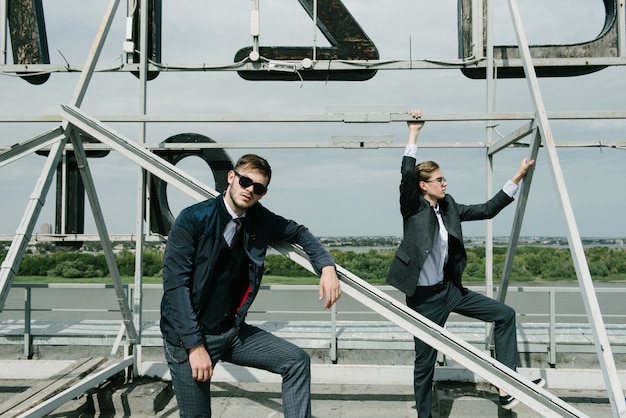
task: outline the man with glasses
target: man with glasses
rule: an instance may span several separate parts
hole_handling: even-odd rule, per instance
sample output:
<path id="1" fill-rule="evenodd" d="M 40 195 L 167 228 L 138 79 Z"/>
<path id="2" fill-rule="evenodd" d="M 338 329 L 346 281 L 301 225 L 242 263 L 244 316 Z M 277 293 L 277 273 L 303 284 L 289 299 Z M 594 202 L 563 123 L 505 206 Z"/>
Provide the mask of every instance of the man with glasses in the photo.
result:
<path id="1" fill-rule="evenodd" d="M 271 168 L 266 160 L 253 153 L 241 157 L 228 175 L 228 187 L 222 195 L 191 206 L 180 212 L 169 233 L 164 256 L 163 273 L 164 292 L 161 304 L 161 329 L 164 339 L 164 349 L 171 375 L 181 417 L 211 417 L 210 383 L 216 363 L 221 360 L 281 374 L 284 417 L 311 417 L 310 388 L 310 357 L 302 349 L 259 328 L 250 325 L 245 322 L 246 313 L 259 291 L 269 241 L 284 241 L 301 245 L 320 275 L 319 299 L 325 299 L 324 307 L 328 309 L 340 298 L 341 290 L 333 259 L 306 227 L 273 213 L 258 202 L 266 193 L 271 177 Z"/>
<path id="2" fill-rule="evenodd" d="M 437 163 L 428 161 L 416 164 L 417 138 L 425 122 L 414 120 L 408 122 L 409 136 L 401 166 L 400 203 L 404 234 L 387 276 L 387 282 L 405 293 L 407 306 L 443 327 L 451 312 L 478 319 L 495 324 L 494 331 L 496 359 L 515 371 L 518 358 L 516 335 L 515 311 L 510 307 L 498 301 L 462 287 L 461 279 L 467 260 L 461 226 L 462 221 L 491 219 L 512 202 L 521 181 L 535 161 L 524 159 L 516 173 L 494 197 L 482 204 L 467 205 L 456 203 L 452 197 L 446 194 L 447 181 Z M 431 417 L 432 385 L 437 352 L 427 344 L 415 337 L 414 388 L 417 412 L 420 418 Z M 520 401 L 500 390 L 500 403 L 504 409 L 510 409 Z M 421 118 L 421 110 L 413 110 L 408 113 L 415 119 Z M 538 379 L 533 383 L 543 386 L 543 379 Z"/>

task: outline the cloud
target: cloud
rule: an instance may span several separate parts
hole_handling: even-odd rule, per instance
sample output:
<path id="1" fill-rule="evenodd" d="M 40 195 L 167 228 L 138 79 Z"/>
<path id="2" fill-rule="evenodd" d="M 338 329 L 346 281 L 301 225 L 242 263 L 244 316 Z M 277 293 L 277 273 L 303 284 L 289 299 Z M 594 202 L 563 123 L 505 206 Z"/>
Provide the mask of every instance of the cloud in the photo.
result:
<path id="1" fill-rule="evenodd" d="M 148 144 L 155 145 L 172 135 L 184 132 L 201 133 L 227 145 L 244 143 L 327 144 L 336 135 L 391 135 L 399 147 L 374 150 L 350 150 L 331 148 L 286 149 L 259 147 L 255 149 L 226 148 L 233 159 L 250 150 L 266 156 L 276 171 L 270 191 L 263 201 L 270 209 L 299 221 L 321 235 L 402 235 L 398 203 L 399 164 L 407 134 L 404 123 L 372 124 L 258 122 L 238 123 L 157 123 L 146 126 Z M 440 69 L 436 70 L 383 70 L 366 82 L 249 82 L 230 71 L 164 72 L 148 83 L 147 101 L 149 114 L 296 115 L 323 115 L 329 105 L 399 105 L 407 108 L 421 107 L 427 115 L 486 112 L 486 82 L 468 79 L 458 70 Z M 379 49 L 382 59 L 457 59 L 457 1 L 420 2 L 399 0 L 384 3 L 347 0 L 343 2 Z M 249 17 L 253 2 L 181 1 L 163 3 L 163 64 L 229 64 L 238 49 L 251 45 Z M 618 182 L 625 178 L 622 150 L 559 149 L 558 154 L 581 233 L 588 236 L 626 236 L 626 226 L 619 216 L 626 210 L 626 196 Z M 83 65 L 108 1 L 65 0 L 45 3 L 52 62 Z M 604 18 L 601 5 L 594 8 L 584 1 L 536 2 L 520 3 L 524 26 L 531 41 L 560 43 L 594 38 Z M 622 111 L 624 102 L 617 92 L 625 89 L 622 67 L 615 67 L 582 77 L 540 79 L 540 88 L 548 111 Z M 134 233 L 138 176 L 135 165 L 121 156 L 112 156 L 93 162 L 94 177 L 110 233 Z M 0 76 L 0 115 L 55 114 L 71 99 L 79 74 L 53 74 L 45 85 L 33 86 L 16 77 Z M 419 157 L 439 161 L 450 181 L 449 191 L 461 203 L 478 203 L 486 198 L 486 158 L 483 150 L 462 148 L 445 149 L 429 148 L 420 150 Z M 273 1 L 261 1 L 261 44 L 269 46 L 312 46 L 313 24 L 297 1 Z M 139 80 L 129 73 L 97 73 L 91 81 L 82 108 L 92 115 L 139 114 Z M 564 224 L 545 150 L 541 150 L 522 233 L 529 235 L 564 235 Z M 0 233 L 14 232 L 45 159 L 33 156 L 1 168 L 0 189 L 4 194 Z M 623 141 L 624 120 L 551 121 L 556 141 Z M 422 135 L 423 141 L 485 141 L 485 122 L 429 122 Z M 496 111 L 533 111 L 526 80 L 499 80 L 496 87 Z M 124 6 L 120 6 L 99 63 L 111 66 L 121 61 L 126 19 Z M 25 140 L 57 126 L 53 123 L 11 123 L 1 123 L 0 145 L 5 147 Z M 494 188 L 500 187 L 528 152 L 524 147 L 503 151 L 494 157 Z M 496 5 L 498 41 L 513 42 L 508 7 Z M 509 234 L 515 207 L 509 207 L 494 222 L 495 234 Z M 141 127 L 136 123 L 114 123 L 108 126 L 137 141 Z M 525 121 L 498 121 L 497 131 L 504 135 L 521 126 Z M 39 223 L 52 223 L 54 199 L 48 198 Z M 465 235 L 485 235 L 484 222 L 467 225 Z M 203 167 L 192 164 L 185 168 L 198 178 L 211 178 Z M 184 198 L 171 191 L 174 213 L 187 203 Z M 318 45 L 329 45 L 318 31 Z M 96 232 L 88 214 L 87 230 Z M 598 215 L 601 207 L 612 209 Z"/>

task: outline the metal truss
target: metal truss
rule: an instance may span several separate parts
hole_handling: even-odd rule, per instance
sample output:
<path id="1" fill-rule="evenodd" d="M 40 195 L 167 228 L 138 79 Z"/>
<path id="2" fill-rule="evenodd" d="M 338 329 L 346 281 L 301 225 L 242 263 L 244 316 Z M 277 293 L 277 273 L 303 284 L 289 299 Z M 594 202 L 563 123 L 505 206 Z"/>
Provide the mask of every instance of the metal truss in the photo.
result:
<path id="1" fill-rule="evenodd" d="M 542 142 L 547 151 L 548 161 L 556 188 L 556 194 L 568 230 L 568 241 L 584 303 L 593 334 L 597 353 L 614 415 L 619 417 L 626 416 L 626 404 L 596 295 L 581 239 L 577 226 L 559 160 L 549 121 L 543 100 L 519 13 L 516 0 L 508 0 L 528 84 L 535 109 L 535 120 L 538 130 L 531 145 L 530 159 L 536 159 L 540 141 Z M 504 302 L 512 268 L 512 264 L 532 180 L 532 167 L 523 182 L 522 192 L 518 203 L 503 273 L 502 283 L 499 292 L 498 299 Z"/>
<path id="2" fill-rule="evenodd" d="M 120 0 L 111 0 L 85 65 L 73 68 L 82 72 L 69 105 L 63 105 L 59 116 L 25 116 L 23 120 L 31 122 L 57 120 L 62 124 L 59 128 L 18 145 L 0 151 L 0 168 L 40 149 L 48 149 L 48 155 L 7 255 L 0 269 L 0 310 L 4 305 L 5 300 L 35 226 L 57 166 L 66 147 L 70 147 L 75 153 L 116 291 L 128 340 L 140 349 L 141 321 L 136 321 L 141 309 L 141 293 L 134 302 L 135 312 L 131 312 L 123 298 L 121 282 L 85 152 L 88 147 L 78 137 L 83 132 L 99 142 L 96 146 L 114 150 L 137 165 L 141 175 L 155 175 L 198 201 L 212 197 L 218 193 L 156 155 L 143 142 L 144 127 L 140 133 L 140 141 L 133 141 L 115 132 L 106 125 L 105 121 L 139 121 L 143 122 L 188 121 L 235 122 L 259 121 L 371 123 L 401 122 L 407 120 L 406 116 L 394 111 L 368 111 L 364 109 L 318 115 L 288 117 L 284 115 L 235 117 L 215 116 L 145 116 L 146 72 L 151 71 L 208 71 L 207 66 L 162 68 L 143 57 L 141 64 L 125 65 L 115 69 L 102 69 L 96 64 Z M 489 141 L 470 144 L 451 143 L 423 144 L 435 147 L 484 147 L 489 160 L 501 149 L 513 146 L 529 147 L 529 157 L 535 159 L 541 146 L 546 149 L 559 200 L 568 231 L 568 240 L 585 304 L 614 415 L 618 417 L 626 416 L 626 406 L 586 261 L 567 192 L 549 123 L 549 119 L 578 119 L 582 114 L 566 113 L 548 114 L 544 107 L 534 68 L 543 64 L 552 65 L 554 60 L 531 59 L 515 0 L 508 0 L 521 55 L 515 62 L 524 68 L 534 106 L 534 113 L 497 113 L 492 111 L 476 115 L 439 115 L 440 120 L 479 120 L 516 119 L 526 122 L 521 127 L 496 143 Z M 397 324 L 470 370 L 513 395 L 544 416 L 557 417 L 567 416 L 582 417 L 587 416 L 531 382 L 375 288 L 348 271 L 338 266 L 345 293 Z M 137 116 L 116 115 L 100 118 L 82 112 L 80 107 L 92 74 L 102 71 L 137 71 L 141 74 L 143 115 Z M 360 63 L 371 69 L 409 69 L 460 68 L 472 66 L 508 65 L 489 57 L 471 62 L 465 60 L 372 62 Z M 532 169 L 523 182 L 511 234 L 511 239 L 498 298 L 504 302 L 516 246 L 532 181 Z M 273 247 L 300 265 L 312 270 L 310 262 L 298 247 L 284 243 L 272 243 Z M 262 64 L 245 62 L 211 69 L 217 71 L 249 70 L 266 71 Z M 585 64 L 604 65 L 625 65 L 626 61 L 621 52 L 619 57 L 585 59 Z M 323 62 L 324 70 L 359 67 L 360 62 L 337 61 Z M 23 67 L 2 65 L 1 72 L 42 70 L 37 66 Z M 626 114 L 605 112 L 586 115 L 591 117 L 624 119 Z M 372 143 L 375 148 L 396 146 L 383 139 Z M 145 24 L 142 24 L 142 50 L 146 50 Z M 55 68 L 46 67 L 46 71 L 71 71 L 73 67 Z M 346 142 L 339 139 L 328 146 L 346 147 Z M 137 258 L 141 257 L 143 238 L 137 245 Z M 141 272 L 136 275 L 136 288 L 141 289 Z M 529 134 L 534 134 L 529 143 L 519 142 Z M 263 145 L 255 143 L 239 145 L 258 148 Z M 604 146 L 624 147 L 624 143 L 605 144 Z M 125 359 L 118 367 L 126 367 L 131 362 Z M 603 146 L 602 143 L 590 143 L 586 146 Z M 143 219 L 143 212 L 138 209 L 138 219 Z M 9 118 L 0 118 L 0 122 L 16 120 Z M 135 357 L 134 366 L 137 370 L 140 365 Z M 489 11 L 492 0 L 485 0 Z M 93 378 L 105 379 L 106 373 Z M 289 147 L 284 144 L 265 145 Z M 624 43 L 621 34 L 620 47 Z"/>

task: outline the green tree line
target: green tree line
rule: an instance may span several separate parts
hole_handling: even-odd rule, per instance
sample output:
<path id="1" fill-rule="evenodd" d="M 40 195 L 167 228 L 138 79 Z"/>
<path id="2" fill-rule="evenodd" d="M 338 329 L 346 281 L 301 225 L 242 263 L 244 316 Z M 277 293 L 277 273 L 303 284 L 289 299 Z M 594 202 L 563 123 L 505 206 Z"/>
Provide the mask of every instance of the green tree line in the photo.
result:
<path id="1" fill-rule="evenodd" d="M 48 276 L 68 278 L 93 278 L 110 276 L 106 260 L 104 254 L 92 254 L 73 251 L 57 251 L 46 254 L 36 255 L 28 255 L 23 258 L 18 272 L 18 276 Z M 142 272 L 144 276 L 156 276 L 161 274 L 162 266 L 162 253 L 148 248 L 143 255 Z M 121 276 L 133 276 L 135 269 L 135 254 L 125 247 L 121 252 L 115 255 L 116 263 Z"/>
<path id="2" fill-rule="evenodd" d="M 546 280 L 569 280 L 577 277 L 569 249 L 548 247 L 523 246 L 518 248 L 514 260 L 511 278 L 517 281 Z M 338 264 L 372 284 L 383 284 L 389 267 L 394 256 L 393 252 L 381 252 L 373 249 L 365 253 L 334 249 L 330 251 Z M 626 248 L 591 247 L 584 249 L 592 277 L 597 280 L 615 279 L 617 280 L 626 279 Z M 300 277 L 312 274 L 285 257 L 278 255 L 268 255 L 266 264 L 267 274 L 289 277 Z M 465 281 L 481 281 L 485 279 L 485 257 L 486 249 L 482 247 L 472 247 L 467 249 L 468 261 L 464 276 Z M 493 253 L 493 277 L 499 278 L 504 268 L 507 249 L 502 247 L 495 247 Z"/>
<path id="3" fill-rule="evenodd" d="M 110 276 L 104 255 L 72 251 L 53 251 L 45 254 L 27 254 L 22 260 L 18 274 L 22 276 L 50 276 L 69 278 L 89 278 Z M 519 246 L 513 264 L 512 279 L 518 281 L 543 280 L 559 280 L 576 279 L 576 274 L 569 249 L 561 248 L 530 246 Z M 393 252 L 372 250 L 362 253 L 331 248 L 330 252 L 338 264 L 372 284 L 383 284 L 393 257 Z M 599 246 L 586 248 L 585 251 L 591 275 L 595 280 L 626 279 L 626 249 Z M 268 254 L 266 261 L 266 275 L 290 277 L 311 277 L 311 273 L 282 255 Z M 467 249 L 468 259 L 464 280 L 471 281 L 480 281 L 485 279 L 485 247 L 472 247 Z M 149 248 L 144 251 L 143 264 L 143 275 L 147 277 L 162 275 L 162 250 Z M 135 268 L 135 254 L 126 247 L 115 256 L 121 276 L 133 276 Z M 506 248 L 494 247 L 493 276 L 497 279 L 503 270 L 506 254 Z M 4 250 L 0 256 L 3 260 L 7 251 Z"/>

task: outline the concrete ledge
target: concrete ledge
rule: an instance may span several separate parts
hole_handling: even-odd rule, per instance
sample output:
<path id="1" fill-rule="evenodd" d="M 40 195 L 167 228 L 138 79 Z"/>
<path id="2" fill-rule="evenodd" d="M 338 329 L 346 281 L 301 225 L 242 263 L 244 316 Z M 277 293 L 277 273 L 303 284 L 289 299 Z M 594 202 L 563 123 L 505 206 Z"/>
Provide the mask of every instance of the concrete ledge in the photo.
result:
<path id="1" fill-rule="evenodd" d="M 413 366 L 371 365 L 311 364 L 312 384 L 365 385 L 411 385 L 413 378 Z M 540 376 L 546 380 L 548 388 L 570 390 L 606 390 L 605 383 L 600 369 L 562 369 L 540 368 L 519 368 L 517 372 L 530 379 Z M 0 380 L 16 379 L 33 380 L 47 379 L 71 365 L 72 361 L 15 360 L 13 361 L 4 361 L 0 373 Z M 215 369 L 214 382 L 280 383 L 280 376 L 266 371 L 220 362 Z M 435 382 L 489 383 L 481 377 L 464 368 L 438 366 L 435 370 Z M 166 363 L 162 362 L 141 362 L 140 375 L 147 377 L 170 381 L 169 370 Z M 626 370 L 617 372 L 622 386 L 626 388 Z"/>
<path id="2" fill-rule="evenodd" d="M 349 365 L 312 364 L 311 369 L 312 384 L 371 385 L 411 385 L 413 380 L 413 366 Z M 519 368 L 518 372 L 529 379 L 534 379 L 540 376 L 545 379 L 549 388 L 571 390 L 607 390 L 601 370 L 587 369 L 559 369 Z M 227 363 L 218 363 L 213 380 L 217 382 L 243 382 L 280 383 L 280 376 L 266 371 L 243 367 Z M 439 367 L 435 369 L 435 382 L 489 383 L 486 380 L 466 369 L 453 367 Z M 166 362 L 142 362 L 143 375 L 150 377 L 159 378 L 167 381 L 171 380 Z M 626 370 L 618 372 L 622 387 L 626 387 Z"/>
<path id="3" fill-rule="evenodd" d="M 0 379 L 31 379 L 36 380 L 43 379 L 47 379 L 65 369 L 74 363 L 74 360 L 2 360 L 2 367 L 0 367 Z"/>

